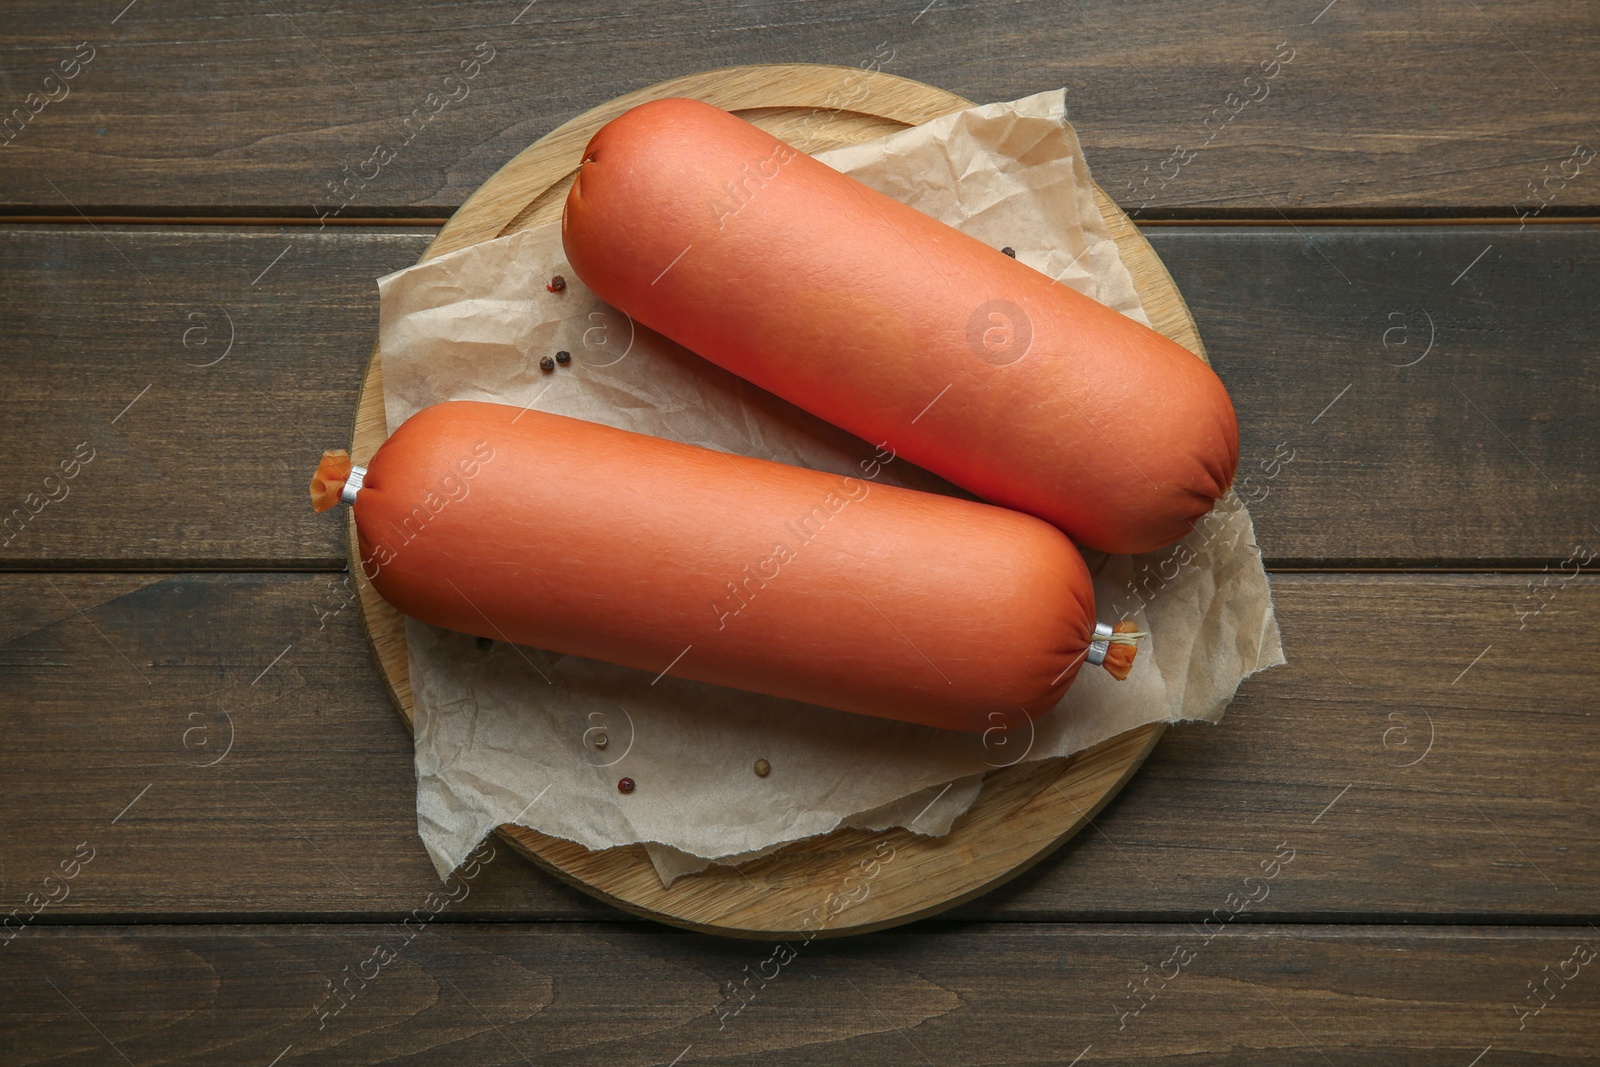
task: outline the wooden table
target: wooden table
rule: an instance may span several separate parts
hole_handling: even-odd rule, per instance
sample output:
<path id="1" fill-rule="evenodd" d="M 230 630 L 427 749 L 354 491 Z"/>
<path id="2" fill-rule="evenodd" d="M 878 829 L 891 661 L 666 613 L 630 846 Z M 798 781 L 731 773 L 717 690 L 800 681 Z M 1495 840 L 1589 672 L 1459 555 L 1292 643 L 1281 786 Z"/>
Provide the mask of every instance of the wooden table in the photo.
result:
<path id="1" fill-rule="evenodd" d="M 256 3 L 59 5 L 29 0 L 8 7 L 0 192 L 4 332 L 0 563 L 0 901 L 0 1063 L 800 1063 L 1583 1064 L 1600 1057 L 1600 833 L 1595 669 L 1600 650 L 1600 380 L 1600 158 L 1599 13 L 1569 3 L 1114 5 L 748 4 L 730 12 L 678 5 Z M 504 847 L 448 902 L 416 837 L 410 742 L 386 700 L 344 584 L 339 527 L 307 509 L 304 484 L 322 448 L 348 440 L 355 391 L 375 327 L 375 277 L 415 261 L 444 218 L 509 156 L 572 115 L 630 89 L 711 66 L 795 60 L 877 66 L 987 101 L 1063 85 L 1097 180 L 1139 219 L 1185 294 L 1241 416 L 1242 458 L 1291 664 L 1247 684 L 1221 726 L 1176 728 L 1091 830 L 1019 880 L 936 921 L 801 949 L 780 967 L 769 945 L 711 939 L 628 918 L 542 875 Z"/>

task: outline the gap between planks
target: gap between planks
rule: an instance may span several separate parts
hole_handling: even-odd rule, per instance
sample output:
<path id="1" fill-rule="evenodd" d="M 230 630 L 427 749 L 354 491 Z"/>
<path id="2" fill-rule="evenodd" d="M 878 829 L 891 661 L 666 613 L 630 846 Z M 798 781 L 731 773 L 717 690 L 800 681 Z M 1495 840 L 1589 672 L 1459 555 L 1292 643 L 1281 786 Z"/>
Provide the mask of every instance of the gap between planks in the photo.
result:
<path id="1" fill-rule="evenodd" d="M 168 559 L 92 560 L 46 559 L 37 561 L 7 560 L 0 562 L 0 577 L 55 574 L 158 575 L 253 574 L 338 574 L 347 571 L 348 560 L 331 558 L 322 562 L 207 559 Z M 1495 560 L 1415 560 L 1354 565 L 1335 560 L 1276 560 L 1267 559 L 1266 568 L 1269 575 L 1311 574 L 1339 575 L 1354 574 L 1470 577 L 1546 573 L 1554 560 L 1547 559 Z M 1592 572 L 1583 572 L 1582 579 L 1594 577 Z"/>
<path id="2" fill-rule="evenodd" d="M 450 216 L 379 216 L 330 219 L 289 215 L 224 216 L 218 215 L 46 215 L 0 215 L 0 225 L 72 225 L 200 227 L 316 227 L 326 229 L 388 227 L 395 228 L 438 229 L 448 223 Z M 1503 225 L 1534 226 L 1600 224 L 1600 216 L 1583 215 L 1565 216 L 1556 215 L 1525 219 L 1497 215 L 1440 217 L 1432 216 L 1300 217 L 1275 214 L 1271 216 L 1130 218 L 1139 228 L 1196 227 L 1247 227 L 1280 228 L 1291 225 L 1325 227 L 1382 227 L 1395 228 Z"/>
<path id="3" fill-rule="evenodd" d="M 1284 927 L 1299 930 L 1386 932 L 1446 938 L 1460 932 L 1510 931 L 1549 929 L 1595 929 L 1589 913 L 1462 913 L 1351 912 L 1289 912 L 1253 917 L 1242 914 L 1230 921 L 1230 928 L 1272 932 Z M 29 927 L 67 929 L 128 926 L 151 927 L 273 927 L 277 926 L 320 927 L 369 926 L 393 922 L 409 913 L 395 910 L 363 912 L 91 912 L 79 915 L 64 911 L 41 917 Z M 1203 911 L 1027 914 L 968 917 L 958 914 L 965 904 L 945 913 L 889 928 L 866 931 L 841 939 L 821 939 L 844 945 L 864 937 L 894 935 L 916 927 L 1071 927 L 1076 928 L 1193 927 L 1214 914 Z M 429 925 L 440 927 L 511 926 L 633 927 L 645 925 L 692 937 L 705 936 L 701 931 L 688 930 L 619 909 L 606 916 L 530 914 L 525 908 L 503 913 L 436 915 Z M 756 939 L 730 938 L 712 933 L 729 944 Z M 765 935 L 782 941 L 781 934 Z"/>

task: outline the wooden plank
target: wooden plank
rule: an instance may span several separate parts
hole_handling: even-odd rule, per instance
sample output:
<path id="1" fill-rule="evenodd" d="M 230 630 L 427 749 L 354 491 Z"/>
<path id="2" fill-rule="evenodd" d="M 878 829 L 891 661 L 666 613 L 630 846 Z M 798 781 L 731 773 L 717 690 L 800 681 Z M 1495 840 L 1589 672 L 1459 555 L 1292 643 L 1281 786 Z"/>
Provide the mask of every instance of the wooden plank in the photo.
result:
<path id="1" fill-rule="evenodd" d="M 1097 832 L 1071 842 L 1053 863 L 1021 877 L 958 917 L 1021 913 L 1032 917 L 1158 915 L 1174 901 L 1181 910 L 1214 908 L 1282 844 L 1296 850 L 1298 867 L 1272 892 L 1270 911 L 1286 919 L 1405 917 L 1422 923 L 1449 912 L 1465 920 L 1589 915 L 1600 901 L 1587 861 L 1577 858 L 1600 834 L 1581 766 L 1600 743 L 1591 712 L 1600 587 L 1591 577 L 1273 575 L 1274 598 L 1289 664 L 1246 682 L 1221 725 L 1172 728 L 1123 794 L 1097 820 Z"/>
<path id="2" fill-rule="evenodd" d="M 346 586 L 340 575 L 56 575 L 0 578 L 8 610 L 0 653 L 6 781 L 14 785 L 6 835 L 5 912 L 23 901 L 83 841 L 98 854 L 62 905 L 39 914 L 48 922 L 79 907 L 252 915 L 382 910 L 436 887 L 439 881 L 417 838 L 411 741 L 379 683 Z M 504 914 L 607 915 L 611 910 L 551 879 L 535 876 L 506 848 L 476 885 Z"/>
<path id="3" fill-rule="evenodd" d="M 1322 1064 L 1361 1061 L 1467 1064 L 1493 1050 L 1486 1062 L 1590 1063 L 1600 1018 L 1593 963 L 1595 935 L 1588 926 L 1525 929 L 1265 926 L 1228 931 L 1208 941 L 1192 926 L 921 926 L 834 943 L 743 944 L 652 927 L 603 924 L 483 926 L 418 922 L 407 931 L 394 924 L 71 928 L 31 931 L 8 946 L 2 974 L 11 1062 L 234 1062 L 654 1064 L 751 1061 L 788 1065 L 872 1062 L 954 1065 L 1005 1063 Z M 1519 1017 L 1530 983 L 1548 982 L 1540 1013 Z"/>
<path id="4" fill-rule="evenodd" d="M 0 272 L 7 278 L 2 371 L 6 431 L 0 451 L 0 556 L 12 566 L 167 567 L 175 560 L 253 567 L 342 565 L 336 528 L 307 507 L 306 486 L 322 450 L 348 442 L 358 384 L 376 331 L 377 295 L 373 278 L 415 262 L 432 234 L 425 231 L 362 231 L 356 239 L 332 231 L 23 227 L 0 231 Z M 89 457 L 70 479 L 61 476 L 76 456 Z"/>
<path id="5" fill-rule="evenodd" d="M 1583 342 L 1600 331 L 1600 232 L 1587 227 L 1284 227 L 1159 227 L 1147 231 L 1193 309 L 1212 359 L 1233 393 L 1241 423 L 1241 475 L 1268 561 L 1287 567 L 1538 567 L 1563 559 L 1600 524 L 1586 504 L 1600 488 L 1600 371 Z M 377 326 L 375 277 L 416 260 L 431 232 L 17 226 L 0 229 L 0 267 L 12 297 L 0 311 L 0 393 L 8 398 L 0 444 L 0 514 L 15 524 L 0 534 L 0 566 L 15 568 L 340 568 L 345 561 L 337 524 L 306 509 L 304 487 L 323 447 L 348 443 L 357 384 Z M 44 481 L 85 442 L 93 457 L 54 504 Z"/>
<path id="6" fill-rule="evenodd" d="M 923 80 L 979 101 L 1004 100 L 1065 85 L 1090 160 L 1105 187 L 1128 208 L 1171 217 L 1430 214 L 1596 213 L 1600 189 L 1593 164 L 1567 182 L 1559 168 L 1580 146 L 1600 144 L 1594 123 L 1600 90 L 1587 65 L 1600 14 L 1587 5 L 1553 3 L 1430 6 L 1278 5 L 1252 0 L 1218 11 L 1170 0 L 1131 9 L 1102 0 L 1057 7 L 988 2 L 903 9 L 839 0 L 796 7 L 765 2 L 707 11 L 663 3 L 555 9 L 500 3 L 415 3 L 400 20 L 379 9 L 229 2 L 198 8 L 155 4 L 66 12 L 42 0 L 8 6 L 8 150 L 0 156 L 0 202 L 14 214 L 324 214 L 342 206 L 346 215 L 446 215 L 509 157 L 571 116 L 632 89 L 705 69 L 802 57 Z M 77 75 L 60 81 L 63 60 Z"/>
<path id="7" fill-rule="evenodd" d="M 1600 747 L 1593 715 L 1592 665 L 1600 654 L 1596 579 L 1556 575 L 1529 596 L 1526 576 L 1290 575 L 1274 579 L 1290 665 L 1248 681 L 1221 725 L 1172 728 L 1137 776 L 1087 830 L 1028 874 L 952 914 L 969 919 L 1181 919 L 1200 922 L 1234 893 L 1258 894 L 1262 870 L 1284 847 L 1295 856 L 1241 920 L 1578 921 L 1600 909 L 1600 784 L 1591 772 Z M 0 598 L 9 608 L 0 646 L 0 776 L 8 790 L 2 914 L 23 903 L 82 841 L 97 852 L 92 865 L 35 922 L 305 916 L 393 918 L 439 885 L 416 837 L 410 740 L 387 700 L 339 578 L 326 575 L 248 574 L 158 576 L 17 573 L 0 578 Z M 492 919 L 613 915 L 522 862 L 505 848 L 451 914 Z M 789 877 L 780 859 L 747 866 L 752 881 Z"/>
<path id="8" fill-rule="evenodd" d="M 1250 504 L 1262 550 L 1275 565 L 1305 567 L 1481 568 L 1546 564 L 1569 556 L 1576 541 L 1600 539 L 1600 514 L 1591 505 L 1600 487 L 1600 366 L 1589 356 L 1587 339 L 1600 334 L 1600 311 L 1590 297 L 1600 277 L 1600 230 L 1585 227 L 1535 228 L 1454 226 L 1413 228 L 1210 228 L 1150 230 L 1153 242 L 1192 307 L 1213 362 L 1235 399 L 1242 439 L 1238 491 Z"/>

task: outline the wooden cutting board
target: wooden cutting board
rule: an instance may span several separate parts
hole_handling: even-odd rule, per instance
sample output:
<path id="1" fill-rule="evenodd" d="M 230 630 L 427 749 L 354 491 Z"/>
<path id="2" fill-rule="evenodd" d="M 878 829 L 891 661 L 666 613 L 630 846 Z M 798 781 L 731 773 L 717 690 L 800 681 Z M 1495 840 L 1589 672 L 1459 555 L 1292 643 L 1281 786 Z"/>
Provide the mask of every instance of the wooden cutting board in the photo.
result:
<path id="1" fill-rule="evenodd" d="M 926 917 L 978 896 L 1030 868 L 1077 833 L 1132 776 L 1165 730 L 1159 723 L 1134 730 L 1069 758 L 1025 763 L 990 772 L 974 805 L 943 839 L 922 838 L 908 831 L 843 830 L 791 845 L 738 868 L 716 866 L 663 888 L 641 845 L 596 852 L 520 826 L 500 826 L 497 831 L 511 846 L 563 880 L 632 913 L 686 928 L 729 936 L 784 939 L 866 932 Z M 423 260 L 558 218 L 586 142 L 605 122 L 640 102 L 673 95 L 698 98 L 728 109 L 810 153 L 869 139 L 970 106 L 971 101 L 919 82 L 855 68 L 788 64 L 725 68 L 667 81 L 615 99 L 578 116 L 528 147 L 497 172 L 457 211 L 423 256 Z M 1155 328 L 1205 358 L 1192 317 L 1163 265 L 1131 221 L 1096 187 L 1096 196 Z M 358 591 L 364 625 L 392 697 L 409 729 L 413 720 L 403 617 L 379 597 L 363 576 L 352 518 L 347 532 L 351 577 Z M 379 355 L 374 349 L 358 399 L 352 447 L 354 462 L 365 465 L 386 436 Z"/>

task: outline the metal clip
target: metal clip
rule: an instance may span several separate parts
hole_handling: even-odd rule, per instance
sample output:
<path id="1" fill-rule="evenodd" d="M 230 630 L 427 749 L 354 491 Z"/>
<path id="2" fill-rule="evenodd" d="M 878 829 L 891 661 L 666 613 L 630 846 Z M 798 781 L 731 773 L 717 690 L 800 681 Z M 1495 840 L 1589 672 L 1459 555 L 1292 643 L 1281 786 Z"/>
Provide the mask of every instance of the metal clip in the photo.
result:
<path id="1" fill-rule="evenodd" d="M 1111 625 L 1103 622 L 1096 622 L 1092 637 L 1086 656 L 1087 663 L 1091 665 L 1102 665 L 1109 651 L 1111 637 L 1114 631 Z"/>
<path id="2" fill-rule="evenodd" d="M 352 466 L 350 473 L 341 490 L 340 499 L 341 503 L 348 505 L 353 505 L 356 499 L 357 494 L 363 485 L 366 468 L 361 466 Z"/>

